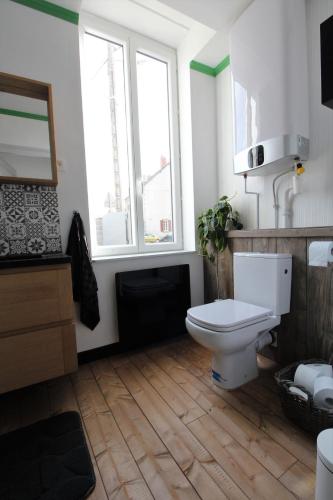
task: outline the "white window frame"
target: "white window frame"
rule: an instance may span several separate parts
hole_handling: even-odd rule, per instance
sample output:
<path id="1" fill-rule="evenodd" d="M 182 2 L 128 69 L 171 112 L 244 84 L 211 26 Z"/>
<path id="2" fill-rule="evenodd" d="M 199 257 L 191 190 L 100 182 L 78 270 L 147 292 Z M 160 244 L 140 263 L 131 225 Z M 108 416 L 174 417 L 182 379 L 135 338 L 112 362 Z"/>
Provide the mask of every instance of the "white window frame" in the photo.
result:
<path id="1" fill-rule="evenodd" d="M 111 42 L 117 43 L 123 46 L 124 56 L 125 81 L 128 145 L 131 203 L 131 210 L 133 214 L 133 244 L 120 246 L 98 246 L 96 238 L 95 221 L 91 210 L 89 208 L 90 220 L 91 248 L 93 257 L 99 257 L 179 251 L 183 248 L 181 186 L 178 91 L 177 62 L 177 55 L 175 50 L 156 41 L 140 35 L 116 24 L 95 17 L 89 14 L 81 14 L 80 19 L 80 39 L 83 110 L 85 106 L 84 46 L 84 34 L 90 34 Z M 143 199 L 143 186 L 141 174 L 139 126 L 136 57 L 136 52 L 141 52 L 146 55 L 167 63 L 168 73 L 170 141 L 171 179 L 172 186 L 173 242 L 157 243 L 148 244 L 144 242 Z M 87 165 L 88 198 L 92 199 L 89 194 L 89 168 Z"/>

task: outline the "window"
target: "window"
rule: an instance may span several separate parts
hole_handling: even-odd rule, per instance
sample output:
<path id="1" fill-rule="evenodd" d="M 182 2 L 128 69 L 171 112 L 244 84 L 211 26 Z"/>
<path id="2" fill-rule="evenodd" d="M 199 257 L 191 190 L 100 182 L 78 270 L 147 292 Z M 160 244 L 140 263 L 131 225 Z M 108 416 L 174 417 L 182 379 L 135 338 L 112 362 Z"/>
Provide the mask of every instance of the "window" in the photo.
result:
<path id="1" fill-rule="evenodd" d="M 93 256 L 113 255 L 173 250 L 182 249 L 179 155 L 176 62 L 176 55 L 173 50 L 158 43 L 114 26 L 111 30 L 112 35 L 90 29 L 84 30 L 82 51 L 84 120 L 89 206 Z"/>

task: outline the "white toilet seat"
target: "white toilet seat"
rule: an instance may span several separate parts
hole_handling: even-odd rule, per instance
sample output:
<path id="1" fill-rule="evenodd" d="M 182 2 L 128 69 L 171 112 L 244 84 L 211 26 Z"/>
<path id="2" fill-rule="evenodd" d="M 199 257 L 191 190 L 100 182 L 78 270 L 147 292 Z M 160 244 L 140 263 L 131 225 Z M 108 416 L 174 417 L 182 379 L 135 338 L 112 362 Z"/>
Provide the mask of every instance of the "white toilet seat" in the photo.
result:
<path id="1" fill-rule="evenodd" d="M 268 309 L 236 300 L 229 299 L 218 301 L 212 303 L 194 307 L 189 309 L 187 313 L 187 320 L 205 330 L 218 333 L 231 332 L 265 321 L 272 315 L 272 311 Z"/>

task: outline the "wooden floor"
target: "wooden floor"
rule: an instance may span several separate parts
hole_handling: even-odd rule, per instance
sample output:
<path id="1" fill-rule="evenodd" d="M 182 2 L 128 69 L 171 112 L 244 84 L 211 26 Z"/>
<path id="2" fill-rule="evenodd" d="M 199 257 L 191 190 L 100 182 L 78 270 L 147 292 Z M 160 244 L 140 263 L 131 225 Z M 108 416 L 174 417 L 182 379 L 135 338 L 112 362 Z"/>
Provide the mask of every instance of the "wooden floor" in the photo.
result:
<path id="1" fill-rule="evenodd" d="M 238 390 L 217 394 L 210 381 L 210 353 L 187 338 L 129 354 L 113 357 L 81 366 L 78 372 L 70 378 L 66 377 L 0 396 L 0 434 L 54 414 L 68 410 L 80 411 L 84 424 L 97 479 L 96 489 L 89 498 L 93 500 L 119 499 L 203 499 L 210 500 L 227 499 L 242 500 L 248 498 L 259 499 L 287 500 L 292 498 L 309 499 L 314 498 L 315 441 L 290 424 L 282 415 L 271 370 L 261 370 L 260 378 Z"/>

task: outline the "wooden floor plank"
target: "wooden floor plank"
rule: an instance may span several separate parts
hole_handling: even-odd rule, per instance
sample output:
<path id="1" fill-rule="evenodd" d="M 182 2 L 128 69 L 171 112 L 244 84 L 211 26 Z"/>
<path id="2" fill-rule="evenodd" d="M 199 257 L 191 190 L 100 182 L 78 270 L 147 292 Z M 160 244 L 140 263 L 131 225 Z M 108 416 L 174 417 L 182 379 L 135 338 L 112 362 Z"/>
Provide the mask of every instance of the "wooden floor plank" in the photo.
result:
<path id="1" fill-rule="evenodd" d="M 182 421 L 183 423 L 187 424 L 204 415 L 205 411 L 180 387 L 169 377 L 167 373 L 162 370 L 144 353 L 134 354 L 129 358 L 142 373 L 145 377 L 172 409 L 175 413 Z"/>
<path id="2" fill-rule="evenodd" d="M 180 499 L 197 500 L 199 497 L 189 482 L 181 471 L 163 443 L 155 432 L 142 412 L 110 364 L 107 360 L 102 360 L 92 364 L 93 372 L 109 407 L 143 475 L 155 498 L 159 500 Z"/>
<path id="3" fill-rule="evenodd" d="M 195 488 L 202 499 L 218 499 L 229 498 L 240 500 L 246 497 L 238 487 L 177 416 L 172 411 L 136 367 L 130 363 L 119 367 L 116 371 L 148 419 L 150 423 L 162 440 L 184 473 Z"/>
<path id="4" fill-rule="evenodd" d="M 220 396 L 211 390 L 202 382 L 200 377 L 196 377 L 191 371 L 191 367 L 187 365 L 186 360 L 180 357 L 178 362 L 177 354 L 173 358 L 173 351 L 171 356 L 167 348 L 162 349 L 150 349 L 146 350 L 146 354 L 163 370 L 171 377 L 174 382 L 178 384 L 181 388 L 208 413 L 214 404 L 223 404 L 223 400 L 221 400 Z M 228 403 L 224 403 L 225 407 Z"/>
<path id="5" fill-rule="evenodd" d="M 289 491 L 255 459 L 251 455 L 248 451 L 241 446 L 213 420 L 210 416 L 207 415 L 187 425 L 193 433 L 202 443 L 218 462 L 221 466 L 233 479 L 248 497 L 255 500 L 276 498 L 285 500 L 294 498 Z"/>
<path id="6" fill-rule="evenodd" d="M 313 500 L 315 495 L 315 476 L 314 472 L 299 462 L 296 462 L 280 479 L 281 483 L 283 484 L 299 498 L 303 500 Z"/>
<path id="7" fill-rule="evenodd" d="M 130 499 L 135 498 L 146 500 L 153 498 L 132 456 L 112 415 L 111 412 L 90 414 L 84 418 L 85 425 L 96 461 L 109 499 L 121 497 Z"/>
<path id="8" fill-rule="evenodd" d="M 109 499 L 124 498 L 128 499 L 139 498 L 145 500 L 153 498 L 129 449 L 110 411 L 95 379 L 89 367 L 86 365 L 71 377 L 77 399 L 87 433 L 106 492 Z"/>
<path id="9" fill-rule="evenodd" d="M 214 440 L 211 436 L 209 431 L 204 429 L 200 424 L 207 417 L 203 417 L 188 426 L 196 436 L 220 464 L 223 468 L 243 490 L 250 498 L 256 498 L 257 493 L 259 498 L 266 498 L 270 491 L 280 490 L 280 494 L 285 488 L 280 488 L 277 479 L 261 464 L 253 457 L 249 451 L 242 446 L 228 433 L 209 417 L 207 420 L 210 428 L 217 429 L 216 435 L 224 438 L 228 444 L 230 451 L 223 449 L 218 437 Z M 181 365 L 173 358 L 167 355 L 161 350 L 154 349 L 146 351 L 161 368 L 167 372 L 171 378 L 193 397 L 208 410 L 219 404 L 221 398 L 208 388 L 199 380 Z M 247 463 L 249 465 L 248 469 L 243 465 Z M 211 438 L 207 439 L 206 431 Z M 219 450 L 216 454 L 216 448 Z M 288 496 L 288 492 L 284 493 Z"/>
<path id="10" fill-rule="evenodd" d="M 64 411 L 76 411 L 80 413 L 96 477 L 96 487 L 89 500 L 184 500 L 263 499 L 290 500 L 294 498 L 309 500 L 314 498 L 316 454 L 315 440 L 290 423 L 281 413 L 275 382 L 272 377 L 275 367 L 265 358 L 258 359 L 262 368 L 258 379 L 234 391 L 219 390 L 210 380 L 211 354 L 188 336 L 82 366 L 71 378 L 64 377 L 0 396 L 0 434 Z"/>
<path id="11" fill-rule="evenodd" d="M 82 365 L 75 374 L 71 375 L 71 379 L 75 390 L 75 394 L 78 401 L 81 413 L 84 418 L 92 414 L 107 412 L 108 408 L 104 398 L 88 365 Z"/>
<path id="12" fill-rule="evenodd" d="M 251 383 L 247 384 L 240 389 L 232 391 L 228 391 L 216 388 L 207 374 L 211 363 L 209 352 L 199 345 L 199 351 L 202 355 L 199 362 L 197 357 L 192 355 L 193 351 L 198 350 L 197 346 L 191 347 L 189 355 L 189 346 L 190 342 L 186 340 L 185 347 L 179 347 L 178 351 L 188 360 L 195 363 L 196 370 L 201 370 L 201 379 L 208 387 L 213 388 L 235 409 L 262 430 L 305 465 L 314 471 L 316 466 L 316 445 L 314 439 L 289 422 L 282 413 L 278 397 L 272 392 L 267 390 L 263 391 L 263 395 L 255 397 L 261 390 L 260 384 L 255 380 L 254 385 L 250 390 Z M 269 404 L 265 405 L 266 396 Z M 278 406 L 279 411 L 275 410 Z"/>
<path id="13" fill-rule="evenodd" d="M 226 431 L 233 436 L 240 445 L 244 447 L 265 467 L 277 478 L 285 472 L 297 459 L 289 453 L 269 436 L 254 425 L 247 419 L 221 398 L 212 398 L 213 403 L 208 411 L 214 420 Z M 206 395 L 213 392 L 211 388 L 207 387 Z M 172 348 L 167 351 L 173 353 Z"/>

